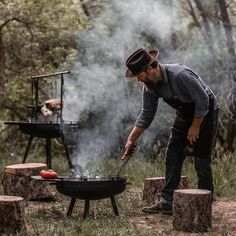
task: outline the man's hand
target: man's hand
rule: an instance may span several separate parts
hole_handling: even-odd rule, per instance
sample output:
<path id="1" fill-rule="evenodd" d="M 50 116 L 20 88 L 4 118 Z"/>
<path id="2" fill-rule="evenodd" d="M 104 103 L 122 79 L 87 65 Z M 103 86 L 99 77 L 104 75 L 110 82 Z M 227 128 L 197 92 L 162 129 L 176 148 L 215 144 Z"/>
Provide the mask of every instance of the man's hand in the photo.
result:
<path id="1" fill-rule="evenodd" d="M 187 139 L 192 146 L 193 144 L 193 143 L 197 141 L 199 137 L 200 127 L 202 122 L 204 118 L 205 117 L 194 117 L 192 124 L 188 131 Z"/>
<path id="2" fill-rule="evenodd" d="M 192 146 L 193 144 L 193 143 L 197 141 L 199 137 L 199 134 L 200 128 L 198 127 L 191 126 L 188 131 L 187 139 Z"/>
<path id="3" fill-rule="evenodd" d="M 128 140 L 125 146 L 124 154 L 122 155 L 121 160 L 125 159 L 126 156 L 131 155 L 133 151 L 135 146 L 134 142 Z"/>
<path id="4" fill-rule="evenodd" d="M 142 133 L 142 132 L 146 129 L 141 127 L 135 126 L 134 125 L 133 129 L 130 134 L 128 138 L 127 142 L 125 146 L 124 154 L 123 155 L 120 159 L 122 160 L 125 159 L 126 156 L 132 154 L 133 151 L 135 147 L 135 143 L 138 138 Z"/>

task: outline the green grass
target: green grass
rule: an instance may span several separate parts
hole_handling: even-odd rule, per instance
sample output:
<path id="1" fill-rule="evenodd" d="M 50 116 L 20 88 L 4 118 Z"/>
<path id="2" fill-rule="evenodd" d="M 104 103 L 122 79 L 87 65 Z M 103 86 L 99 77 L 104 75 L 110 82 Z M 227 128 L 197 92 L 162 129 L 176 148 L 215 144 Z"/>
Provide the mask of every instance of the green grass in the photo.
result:
<path id="1" fill-rule="evenodd" d="M 106 217 L 107 218 L 93 220 L 89 219 L 84 220 L 76 218 L 70 219 L 66 219 L 62 222 L 57 222 L 50 220 L 44 223 L 42 220 L 34 221 L 36 220 L 31 220 L 34 227 L 34 235 L 76 235 L 93 236 L 116 235 L 140 235 L 135 227 L 131 225 L 127 220 L 121 218 L 117 219 Z"/>
<path id="2" fill-rule="evenodd" d="M 56 201 L 47 203 L 37 202 L 29 202 L 26 213 L 27 233 L 21 233 L 21 235 L 79 235 L 92 236 L 115 235 L 123 236 L 127 235 L 131 236 L 136 235 L 179 235 L 170 229 L 164 229 L 159 233 L 155 233 L 150 229 L 140 231 L 135 224 L 130 221 L 131 218 L 139 216 L 144 217 L 141 212 L 142 204 L 142 196 L 143 182 L 144 178 L 156 176 L 164 176 L 165 163 L 163 155 L 158 157 L 156 161 L 147 161 L 141 158 L 140 154 L 137 152 L 127 165 L 122 174 L 126 176 L 128 180 L 133 185 L 128 185 L 125 192 L 116 197 L 117 202 L 120 213 L 120 217 L 114 217 L 109 199 L 105 199 L 100 201 L 92 201 L 91 206 L 91 212 L 89 217 L 85 220 L 82 219 L 83 209 L 83 202 L 78 200 L 74 209 L 72 217 L 68 219 L 65 216 L 70 199 L 56 192 Z M 234 154 L 227 154 L 221 153 L 221 159 L 213 160 L 212 167 L 214 176 L 215 190 L 215 198 L 236 199 L 236 159 Z M 88 163 L 86 168 L 91 169 L 99 169 L 101 173 L 105 174 L 115 167 L 118 160 L 112 159 L 105 159 Z M 196 188 L 197 182 L 195 170 L 191 159 L 187 159 L 184 164 L 182 174 L 188 176 L 190 188 Z M 68 166 L 65 156 L 53 156 L 53 168 L 60 174 L 68 173 Z M 21 161 L 21 157 L 8 155 L 1 163 L 1 177 L 3 173 L 4 166 Z M 30 155 L 28 162 L 44 162 L 44 157 L 39 157 Z M 228 230 L 227 225 L 217 234 L 210 232 L 204 235 L 228 235 Z M 0 194 L 4 194 L 1 187 Z M 165 225 L 165 218 L 161 219 Z"/>

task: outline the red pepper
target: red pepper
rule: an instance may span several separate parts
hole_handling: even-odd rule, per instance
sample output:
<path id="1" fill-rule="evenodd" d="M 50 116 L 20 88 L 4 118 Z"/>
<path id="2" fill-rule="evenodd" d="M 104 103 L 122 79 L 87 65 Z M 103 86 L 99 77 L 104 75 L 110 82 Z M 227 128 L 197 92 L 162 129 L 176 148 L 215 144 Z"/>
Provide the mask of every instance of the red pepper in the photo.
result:
<path id="1" fill-rule="evenodd" d="M 40 176 L 45 179 L 54 179 L 58 177 L 57 173 L 54 171 L 50 169 L 48 170 L 41 170 L 40 172 Z"/>

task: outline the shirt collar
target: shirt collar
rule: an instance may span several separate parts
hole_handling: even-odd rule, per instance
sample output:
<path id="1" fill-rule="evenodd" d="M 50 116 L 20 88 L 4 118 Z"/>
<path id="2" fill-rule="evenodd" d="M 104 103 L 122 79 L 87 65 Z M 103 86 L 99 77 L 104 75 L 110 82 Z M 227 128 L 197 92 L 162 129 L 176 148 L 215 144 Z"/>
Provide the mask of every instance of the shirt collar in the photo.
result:
<path id="1" fill-rule="evenodd" d="M 164 64 L 159 63 L 159 65 L 162 77 L 165 83 L 169 82 L 168 81 L 167 73 L 166 72 L 166 68 Z"/>

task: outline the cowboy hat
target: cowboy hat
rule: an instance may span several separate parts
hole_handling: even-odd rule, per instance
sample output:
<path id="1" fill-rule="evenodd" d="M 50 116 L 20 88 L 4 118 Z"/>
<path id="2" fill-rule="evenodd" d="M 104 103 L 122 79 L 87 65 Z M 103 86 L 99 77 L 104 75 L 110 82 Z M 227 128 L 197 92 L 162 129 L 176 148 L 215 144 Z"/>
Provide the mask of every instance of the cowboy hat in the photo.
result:
<path id="1" fill-rule="evenodd" d="M 126 65 L 128 68 L 125 74 L 125 76 L 126 80 L 130 80 L 137 76 L 140 73 L 144 71 L 157 59 L 159 55 L 159 51 L 148 51 L 142 48 L 140 48 L 131 55 L 129 57 L 126 61 Z"/>

